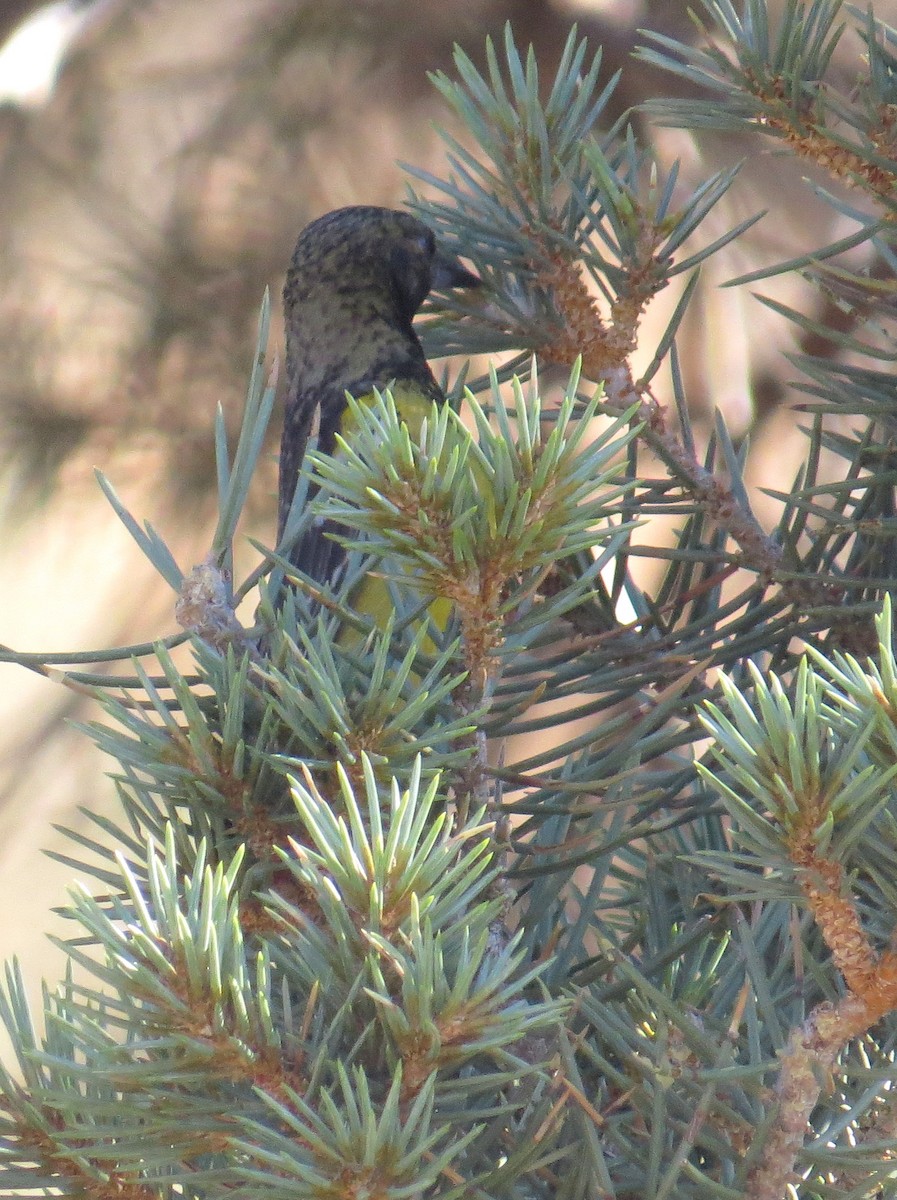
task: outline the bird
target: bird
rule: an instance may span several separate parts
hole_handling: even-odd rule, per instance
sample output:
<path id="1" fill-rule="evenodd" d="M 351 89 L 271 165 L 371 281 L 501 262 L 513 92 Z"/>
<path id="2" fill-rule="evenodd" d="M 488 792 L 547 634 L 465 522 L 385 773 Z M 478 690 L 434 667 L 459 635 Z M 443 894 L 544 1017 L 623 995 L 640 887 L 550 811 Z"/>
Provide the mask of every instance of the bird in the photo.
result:
<path id="1" fill-rule="evenodd" d="M 318 452 L 327 455 L 338 453 L 337 434 L 351 442 L 346 393 L 362 404 L 373 399 L 374 390 L 391 389 L 399 415 L 415 438 L 433 404 L 447 401 L 427 362 L 412 321 L 432 289 L 477 288 L 483 282 L 454 255 L 439 245 L 431 228 L 410 213 L 377 206 L 352 206 L 334 210 L 312 221 L 300 234 L 286 276 L 283 294 L 285 326 L 286 392 L 279 465 L 278 544 L 282 541 L 309 438 L 316 432 Z M 288 552 L 288 561 L 317 584 L 335 583 L 347 556 L 345 548 L 332 536 L 346 531 L 334 522 L 316 519 Z M 310 483 L 308 500 L 317 489 Z"/>

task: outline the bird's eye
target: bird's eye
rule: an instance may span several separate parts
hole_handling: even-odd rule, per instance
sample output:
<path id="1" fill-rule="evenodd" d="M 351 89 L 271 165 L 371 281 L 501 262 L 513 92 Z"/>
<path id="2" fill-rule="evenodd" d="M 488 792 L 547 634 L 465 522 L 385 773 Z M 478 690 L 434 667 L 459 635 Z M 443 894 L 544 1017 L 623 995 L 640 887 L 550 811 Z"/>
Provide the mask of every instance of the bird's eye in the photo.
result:
<path id="1" fill-rule="evenodd" d="M 431 230 L 427 229 L 420 236 L 413 239 L 415 249 L 428 258 L 432 258 L 435 253 L 435 236 Z"/>

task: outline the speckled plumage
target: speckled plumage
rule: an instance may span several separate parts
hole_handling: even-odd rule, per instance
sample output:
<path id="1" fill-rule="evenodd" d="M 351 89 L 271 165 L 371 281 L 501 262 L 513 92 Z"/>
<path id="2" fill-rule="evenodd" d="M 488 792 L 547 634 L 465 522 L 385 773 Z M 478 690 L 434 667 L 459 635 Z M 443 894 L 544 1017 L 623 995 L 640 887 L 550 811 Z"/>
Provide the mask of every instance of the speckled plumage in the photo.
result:
<path id="1" fill-rule="evenodd" d="M 283 532 L 309 436 L 317 427 L 319 451 L 332 453 L 346 406 L 345 392 L 360 399 L 374 387 L 382 389 L 395 382 L 403 392 L 420 393 L 427 401 L 444 399 L 411 322 L 432 287 L 474 286 L 480 281 L 452 256 L 438 250 L 432 231 L 410 214 L 368 206 L 337 209 L 311 223 L 300 234 L 287 275 L 284 291 L 287 390 L 280 458 L 278 541 Z M 344 556 L 323 525 L 312 528 L 291 552 L 291 562 L 320 582 L 332 578 Z"/>

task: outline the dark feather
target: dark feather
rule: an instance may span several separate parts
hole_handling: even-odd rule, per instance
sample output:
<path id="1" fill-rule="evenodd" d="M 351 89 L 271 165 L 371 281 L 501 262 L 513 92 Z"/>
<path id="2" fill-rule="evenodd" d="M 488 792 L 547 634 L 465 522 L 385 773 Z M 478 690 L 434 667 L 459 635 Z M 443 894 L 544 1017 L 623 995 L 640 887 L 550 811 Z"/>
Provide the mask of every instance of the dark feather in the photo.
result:
<path id="1" fill-rule="evenodd" d="M 455 258 L 438 249 L 432 231 L 410 214 L 377 207 L 350 207 L 331 212 L 308 225 L 297 242 L 284 289 L 287 388 L 280 458 L 278 541 L 282 536 L 310 436 L 317 427 L 319 451 L 333 454 L 346 406 L 346 391 L 357 398 L 395 382 L 415 384 L 436 402 L 444 399 L 412 326 L 413 319 L 432 287 L 475 286 L 480 281 Z M 346 553 L 328 534 L 342 530 L 332 522 L 320 520 L 303 537 L 289 554 L 290 562 L 319 583 L 335 580 Z"/>

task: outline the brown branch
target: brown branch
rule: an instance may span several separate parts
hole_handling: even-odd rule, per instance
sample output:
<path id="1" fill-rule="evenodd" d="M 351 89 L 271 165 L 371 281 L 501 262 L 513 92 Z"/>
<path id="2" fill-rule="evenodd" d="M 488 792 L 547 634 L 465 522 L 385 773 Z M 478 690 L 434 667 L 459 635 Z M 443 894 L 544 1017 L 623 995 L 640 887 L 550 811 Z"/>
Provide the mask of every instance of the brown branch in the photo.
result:
<path id="1" fill-rule="evenodd" d="M 894 220 L 892 203 L 897 182 L 897 174 L 871 161 L 862 153 L 844 145 L 830 134 L 823 124 L 815 121 L 804 121 L 790 101 L 791 84 L 780 76 L 761 82 L 750 72 L 745 72 L 744 79 L 747 88 L 766 110 L 757 116 L 758 127 L 782 139 L 797 156 L 810 160 L 828 172 L 844 186 L 854 187 L 861 183 L 869 193 L 886 202 L 885 216 Z M 865 131 L 870 143 L 870 151 L 884 157 L 893 158 L 895 151 L 895 125 L 897 110 L 893 105 L 884 104 L 877 107 L 878 127 L 872 126 Z"/>
<path id="2" fill-rule="evenodd" d="M 631 264 L 626 287 L 612 305 L 610 322 L 605 322 L 577 261 L 540 240 L 537 230 L 529 229 L 529 236 L 543 248 L 537 281 L 552 297 L 563 326 L 555 337 L 535 350 L 544 360 L 569 367 L 581 355 L 584 376 L 605 383 L 607 407 L 617 414 L 637 405 L 636 418 L 644 423 L 643 440 L 659 455 L 705 513 L 732 538 L 741 552 L 741 566 L 754 571 L 765 583 L 777 583 L 790 603 L 802 607 L 840 603 L 840 593 L 822 581 L 808 582 L 787 578 L 784 553 L 781 546 L 763 530 L 752 513 L 746 511 L 730 487 L 702 465 L 668 425 L 664 410 L 644 386 L 634 381 L 628 359 L 636 344 L 643 308 L 667 282 L 654 257 L 661 237 L 646 218 L 642 218 L 644 227 L 638 239 L 639 259 Z"/>
<path id="3" fill-rule="evenodd" d="M 68 1136 L 58 1113 L 47 1105 L 37 1110 L 51 1128 L 60 1130 L 59 1138 L 36 1124 L 33 1114 L 34 1100 L 29 1097 L 25 1107 L 28 1117 L 12 1112 L 8 1093 L 1 1110 L 10 1114 L 13 1129 L 8 1136 L 9 1142 L 19 1144 L 46 1171 L 48 1179 L 57 1182 L 65 1188 L 66 1194 L 79 1196 L 87 1200 L 158 1200 L 158 1191 L 134 1180 L 119 1172 L 96 1168 L 96 1174 L 91 1173 L 85 1165 L 91 1159 L 79 1147 L 79 1140 Z M 84 1138 L 84 1144 L 93 1144 L 95 1139 Z"/>
<path id="4" fill-rule="evenodd" d="M 771 1134 L 764 1146 L 762 1160 L 748 1176 L 744 1200 L 782 1200 L 788 1184 L 798 1181 L 795 1165 L 806 1135 L 809 1119 L 840 1052 L 847 1041 L 863 1032 L 869 1024 L 867 1007 L 860 998 L 851 993 L 836 1005 L 822 1004 L 815 1008 L 805 1023 L 793 1031 L 787 1046 L 780 1054 L 781 1069 L 776 1090 L 779 1104 Z"/>
<path id="5" fill-rule="evenodd" d="M 780 1055 L 781 1068 L 777 1088 L 778 1110 L 770 1138 L 764 1147 L 763 1161 L 750 1174 L 744 1200 L 781 1200 L 788 1184 L 797 1181 L 795 1165 L 806 1135 L 809 1119 L 844 1047 L 897 1007 L 897 953 L 889 951 L 877 956 L 862 926 L 853 898 L 844 894 L 844 872 L 840 863 L 817 853 L 812 834 L 825 806 L 821 803 L 803 805 L 788 837 L 789 856 L 798 869 L 799 882 L 834 960 L 850 991 L 837 1005 L 820 1004 L 801 1027 L 794 1030 L 784 1051 Z"/>

